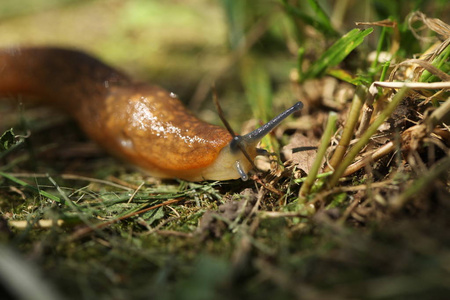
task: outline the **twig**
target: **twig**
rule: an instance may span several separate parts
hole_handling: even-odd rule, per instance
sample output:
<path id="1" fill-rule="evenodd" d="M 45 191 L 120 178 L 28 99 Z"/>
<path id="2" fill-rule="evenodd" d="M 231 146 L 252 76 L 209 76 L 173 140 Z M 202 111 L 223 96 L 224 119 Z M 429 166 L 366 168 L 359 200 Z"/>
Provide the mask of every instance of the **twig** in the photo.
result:
<path id="1" fill-rule="evenodd" d="M 299 212 L 288 212 L 268 211 L 264 211 L 259 214 L 259 216 L 262 218 L 294 218 L 298 217 L 303 218 L 310 218 L 310 216 L 303 214 Z"/>
<path id="2" fill-rule="evenodd" d="M 130 197 L 130 198 L 127 203 L 128 204 L 131 202 L 139 190 L 141 189 L 145 182 L 142 182 L 139 186 L 133 193 Z"/>
<path id="3" fill-rule="evenodd" d="M 93 182 L 111 186 L 126 190 L 133 190 L 132 188 L 109 181 L 95 178 L 78 175 L 72 174 L 63 174 L 62 173 L 61 178 L 67 180 L 77 180 Z M 12 176 L 16 177 L 35 178 L 47 178 L 48 176 L 47 174 L 35 173 L 6 173 Z"/>
<path id="4" fill-rule="evenodd" d="M 369 155 L 354 163 L 347 167 L 345 171 L 342 176 L 344 177 L 354 173 L 364 167 L 367 163 L 375 161 L 386 155 L 391 152 L 395 149 L 395 144 L 391 141 L 379 148 L 375 151 Z"/>
<path id="5" fill-rule="evenodd" d="M 434 82 L 430 83 L 414 82 L 384 82 L 376 81 L 375 83 L 374 81 L 369 89 L 370 94 L 371 93 L 376 93 L 379 91 L 375 88 L 377 87 L 394 88 L 396 89 L 407 88 L 415 90 L 418 89 L 450 89 L 450 82 Z"/>
<path id="6" fill-rule="evenodd" d="M 392 180 L 388 180 L 380 182 L 376 182 L 372 183 L 369 187 L 367 184 L 363 184 L 356 186 L 346 186 L 334 187 L 330 189 L 325 190 L 319 193 L 315 196 L 314 200 L 310 201 L 311 204 L 326 198 L 327 197 L 334 194 L 345 192 L 357 192 L 357 191 L 370 189 L 381 188 L 381 187 L 387 189 L 387 188 L 396 189 L 398 190 L 398 186 L 394 185 L 390 186 L 391 183 L 392 185 Z"/>
<path id="7" fill-rule="evenodd" d="M 80 229 L 75 232 L 69 237 L 69 241 L 73 241 L 85 236 L 93 231 L 100 229 L 119 221 L 129 218 L 133 216 L 138 215 L 151 210 L 164 206 L 180 202 L 184 200 L 184 198 L 180 198 L 182 199 L 175 199 L 169 200 L 164 202 L 136 212 L 130 213 L 126 215 L 92 226 L 85 227 Z"/>

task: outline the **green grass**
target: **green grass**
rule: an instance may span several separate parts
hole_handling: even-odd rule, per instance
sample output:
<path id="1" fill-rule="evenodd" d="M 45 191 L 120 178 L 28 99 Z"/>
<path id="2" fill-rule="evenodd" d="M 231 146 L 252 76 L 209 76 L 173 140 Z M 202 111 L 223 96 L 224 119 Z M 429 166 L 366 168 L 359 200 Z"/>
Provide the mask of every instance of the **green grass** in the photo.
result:
<path id="1" fill-rule="evenodd" d="M 262 1 L 180 1 L 97 1 L 55 1 L 35 6 L 0 4 L 2 47 L 14 44 L 68 45 L 87 50 L 141 79 L 152 81 L 174 91 L 205 120 L 220 124 L 210 97 L 213 80 L 225 114 L 236 132 L 257 127 L 300 99 L 306 105 L 301 113 L 287 119 L 262 145 L 279 155 L 270 164 L 277 172 L 258 171 L 254 180 L 192 183 L 174 180 L 160 181 L 135 170 L 95 148 L 72 123 L 55 112 L 33 105 L 17 106 L 16 101 L 0 100 L 0 286 L 11 298 L 34 299 L 247 299 L 440 299 L 448 296 L 450 283 L 449 178 L 448 90 L 431 88 L 406 90 L 382 88 L 368 89 L 372 81 L 394 79 L 401 82 L 413 71 L 406 66 L 392 73 L 396 65 L 426 51 L 433 43 L 416 39 L 408 27 L 407 15 L 416 9 L 450 24 L 447 1 L 362 1 L 350 6 L 348 1 Z M 429 63 L 442 72 L 449 75 L 449 45 Z M 420 82 L 442 82 L 442 74 L 416 69 L 413 77 Z M 279 151 L 287 144 L 296 149 L 297 165 L 290 165 Z M 386 19 L 397 22 L 398 27 L 356 26 L 355 21 L 372 22 Z M 307 169 L 308 147 L 305 140 L 319 147 L 320 155 L 312 159 L 312 169 Z M 387 154 L 370 159 L 370 155 L 390 144 Z M 370 52 L 375 58 L 390 54 L 388 61 L 369 61 Z M 359 165 L 358 170 L 342 178 L 348 166 Z M 432 38 L 436 33 L 419 30 L 421 37 Z M 422 23 L 417 21 L 412 27 L 418 29 Z M 54 24 L 64 25 L 60 32 Z M 257 163 L 263 169 L 269 164 Z"/>

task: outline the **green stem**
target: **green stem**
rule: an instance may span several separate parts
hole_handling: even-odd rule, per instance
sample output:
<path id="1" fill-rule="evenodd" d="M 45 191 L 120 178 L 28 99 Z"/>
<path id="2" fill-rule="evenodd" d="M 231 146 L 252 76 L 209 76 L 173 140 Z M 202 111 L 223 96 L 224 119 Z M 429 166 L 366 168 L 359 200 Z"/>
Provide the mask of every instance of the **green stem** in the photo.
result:
<path id="1" fill-rule="evenodd" d="M 374 71 L 378 63 L 379 56 L 382 50 L 383 44 L 384 39 L 385 39 L 387 27 L 382 27 L 382 30 L 379 38 L 377 47 L 375 60 L 372 62 L 371 66 L 372 72 L 376 72 Z"/>
<path id="2" fill-rule="evenodd" d="M 312 186 L 317 177 L 317 173 L 322 165 L 322 162 L 331 139 L 335 131 L 335 126 L 337 118 L 337 114 L 334 112 L 330 112 L 329 115 L 327 125 L 324 134 L 323 134 L 321 143 L 318 149 L 318 152 L 313 164 L 307 177 L 300 190 L 299 195 L 299 204 L 305 202 L 306 198 L 305 198 L 311 189 Z"/>
<path id="3" fill-rule="evenodd" d="M 357 88 L 352 102 L 352 106 L 349 113 L 348 118 L 343 131 L 342 136 L 336 149 L 332 157 L 329 162 L 329 165 L 334 168 L 341 162 L 346 152 L 354 134 L 356 125 L 357 124 L 364 101 L 367 95 L 367 87 L 362 85 Z M 331 170 L 328 166 L 325 171 Z"/>
<path id="4" fill-rule="evenodd" d="M 302 68 L 305 51 L 305 48 L 301 47 L 298 50 L 297 66 L 298 76 L 298 81 L 299 83 L 303 82 L 304 78 L 304 74 Z"/>
<path id="5" fill-rule="evenodd" d="M 327 184 L 327 187 L 330 188 L 334 187 L 337 183 L 339 179 L 360 151 L 369 141 L 373 134 L 375 134 L 378 128 L 391 114 L 400 102 L 404 97 L 406 93 L 409 89 L 405 87 L 398 91 L 386 108 L 382 111 L 378 117 L 369 127 L 344 158 L 340 164 L 336 168 L 333 174 L 330 178 Z"/>

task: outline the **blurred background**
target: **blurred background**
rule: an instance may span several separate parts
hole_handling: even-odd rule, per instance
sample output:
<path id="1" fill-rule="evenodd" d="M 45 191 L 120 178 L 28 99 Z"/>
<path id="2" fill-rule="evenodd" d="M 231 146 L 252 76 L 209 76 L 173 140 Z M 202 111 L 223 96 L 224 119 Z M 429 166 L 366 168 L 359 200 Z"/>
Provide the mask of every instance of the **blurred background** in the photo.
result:
<path id="1" fill-rule="evenodd" d="M 250 104 L 253 98 L 260 98 L 256 101 L 273 102 L 274 110 L 279 111 L 294 102 L 289 79 L 291 70 L 296 68 L 298 50 L 301 45 L 305 50 L 305 62 L 313 61 L 342 34 L 356 27 L 355 21 L 373 21 L 394 18 L 404 26 L 407 14 L 413 10 L 419 9 L 432 16 L 446 20 L 450 14 L 450 9 L 447 0 L 423 1 L 358 1 L 354 0 L 318 1 L 323 10 L 329 17 L 328 25 L 314 7 L 315 1 L 269 0 L 164 0 L 16 0 L 0 1 L 0 47 L 10 47 L 22 45 L 59 46 L 82 49 L 127 72 L 135 78 L 156 83 L 175 93 L 207 122 L 220 123 L 215 113 L 210 94 L 211 85 L 215 83 L 221 100 L 231 122 L 239 124 L 251 116 Z M 381 31 L 378 27 L 369 38 L 365 49 L 374 49 Z M 255 113 L 263 120 L 272 116 L 272 112 Z M 418 44 L 409 48 L 412 53 L 422 50 Z"/>

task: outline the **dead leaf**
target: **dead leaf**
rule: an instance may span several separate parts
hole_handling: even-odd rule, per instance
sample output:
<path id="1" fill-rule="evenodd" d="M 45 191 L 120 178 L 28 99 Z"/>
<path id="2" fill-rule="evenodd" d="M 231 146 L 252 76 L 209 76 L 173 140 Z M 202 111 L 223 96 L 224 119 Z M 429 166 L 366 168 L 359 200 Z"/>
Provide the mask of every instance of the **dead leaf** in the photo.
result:
<path id="1" fill-rule="evenodd" d="M 314 137 L 308 137 L 300 133 L 295 133 L 291 138 L 290 143 L 282 148 L 282 152 L 286 158 L 286 159 L 291 161 L 300 169 L 308 173 L 313 163 L 316 158 L 317 152 L 317 147 L 319 143 L 318 139 Z"/>

